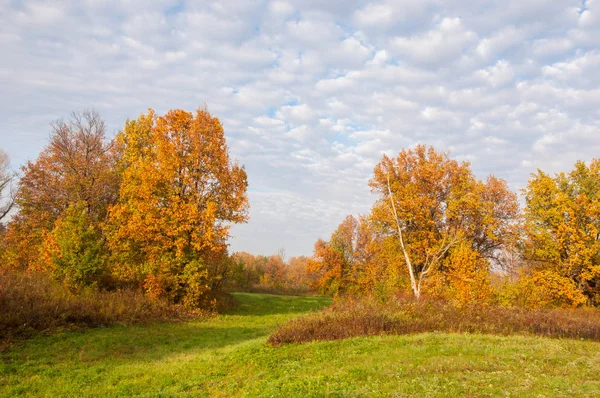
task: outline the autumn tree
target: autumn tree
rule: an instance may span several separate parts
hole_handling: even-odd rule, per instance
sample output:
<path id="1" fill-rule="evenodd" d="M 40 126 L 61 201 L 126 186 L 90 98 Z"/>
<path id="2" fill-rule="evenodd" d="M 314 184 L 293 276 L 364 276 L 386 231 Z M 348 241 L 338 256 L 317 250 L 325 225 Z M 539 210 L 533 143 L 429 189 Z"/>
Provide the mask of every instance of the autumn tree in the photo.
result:
<path id="1" fill-rule="evenodd" d="M 306 266 L 309 258 L 305 256 L 296 256 L 291 258 L 287 261 L 286 270 L 286 287 L 292 291 L 309 291 L 311 283 L 313 282 L 312 277 L 307 272 Z"/>
<path id="2" fill-rule="evenodd" d="M 445 153 L 437 152 L 434 148 L 418 145 L 414 149 L 402 150 L 395 159 L 385 156 L 375 168 L 370 184 L 372 191 L 380 195 L 373 209 L 371 217 L 381 228 L 396 236 L 400 248 L 402 260 L 409 276 L 411 289 L 416 298 L 420 297 L 424 281 L 430 272 L 440 267 L 453 248 L 463 242 L 467 242 L 478 253 L 489 258 L 508 241 L 507 236 L 514 232 L 514 226 L 518 217 L 518 208 L 515 195 L 511 193 L 503 181 L 491 176 L 485 184 L 475 179 L 467 163 L 458 163 Z"/>
<path id="3" fill-rule="evenodd" d="M 243 252 L 236 252 L 232 254 L 233 265 L 228 276 L 228 285 L 233 288 L 238 289 L 247 290 L 260 283 L 261 276 L 265 273 L 266 265 L 269 257 L 262 255 L 258 255 L 256 256 L 250 253 L 241 251 Z"/>
<path id="4" fill-rule="evenodd" d="M 262 287 L 277 290 L 284 290 L 286 286 L 286 266 L 284 253 L 283 252 L 266 257 L 268 258 L 264 266 L 264 271 L 259 279 L 259 283 Z"/>
<path id="5" fill-rule="evenodd" d="M 108 207 L 116 200 L 118 189 L 118 181 L 115 166 L 115 156 L 112 143 L 105 135 L 105 124 L 95 111 L 86 111 L 82 113 L 73 113 L 69 121 L 59 121 L 53 124 L 49 143 L 34 162 L 28 162 L 22 169 L 22 176 L 19 182 L 15 201 L 19 210 L 9 225 L 7 240 L 12 252 L 10 258 L 13 266 L 20 268 L 43 267 L 40 261 L 40 251 L 44 235 L 53 230 L 56 222 L 73 203 L 85 203 L 85 210 L 94 228 L 99 229 L 99 224 L 106 219 Z"/>
<path id="6" fill-rule="evenodd" d="M 203 109 L 193 113 L 177 109 L 161 117 L 151 110 L 136 120 L 127 121 L 123 132 L 118 135 L 117 141 L 121 157 L 119 166 L 122 171 L 119 202 L 111 208 L 108 234 L 115 264 L 115 272 L 121 277 L 141 281 L 148 292 L 157 296 L 165 296 L 174 301 L 181 301 L 193 306 L 200 305 L 208 293 L 222 282 L 223 273 L 219 266 L 226 254 L 229 225 L 246 221 L 248 205 L 246 194 L 247 180 L 244 168 L 230 159 L 221 122 Z"/>
<path id="7" fill-rule="evenodd" d="M 396 238 L 378 227 L 369 216 L 356 217 L 348 215 L 337 228 L 328 240 L 319 239 L 315 245 L 313 256 L 307 259 L 306 268 L 314 288 L 324 293 L 335 295 L 339 293 L 362 294 L 373 294 L 379 297 L 384 298 L 388 296 L 397 288 L 405 285 L 404 273 L 398 272 L 397 265 L 398 247 Z"/>
<path id="8" fill-rule="evenodd" d="M 526 201 L 525 213 L 527 238 L 525 256 L 531 262 L 534 272 L 544 271 L 548 278 L 555 281 L 566 278 L 594 304 L 600 303 L 600 159 L 594 159 L 589 164 L 579 161 L 569 174 L 561 173 L 551 176 L 539 170 L 531 178 L 524 192 Z M 574 294 L 554 293 L 555 297 L 568 296 L 568 302 L 578 302 L 570 298 Z M 570 284 L 555 284 L 557 286 L 562 285 L 566 289 Z"/>
<path id="9" fill-rule="evenodd" d="M 381 228 L 371 217 L 361 217 L 358 243 L 358 256 L 352 272 L 356 284 L 355 291 L 360 294 L 372 294 L 383 300 L 399 290 L 410 289 L 410 284 L 404 267 L 398 267 L 398 259 L 402 254 L 396 236 L 389 231 Z"/>
<path id="10" fill-rule="evenodd" d="M 319 239 L 315 244 L 313 257 L 307 261 L 307 270 L 316 276 L 315 287 L 323 293 L 334 294 L 343 293 L 347 292 L 356 281 L 355 275 L 357 271 L 361 248 L 358 244 L 363 243 L 361 237 L 360 220 L 354 217 L 349 214 L 332 234 L 329 241 Z"/>

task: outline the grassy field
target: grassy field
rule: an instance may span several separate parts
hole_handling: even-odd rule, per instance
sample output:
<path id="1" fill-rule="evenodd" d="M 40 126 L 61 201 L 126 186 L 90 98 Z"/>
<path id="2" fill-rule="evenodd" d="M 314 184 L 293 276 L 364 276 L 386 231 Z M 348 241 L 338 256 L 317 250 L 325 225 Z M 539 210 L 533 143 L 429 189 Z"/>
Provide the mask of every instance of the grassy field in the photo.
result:
<path id="1" fill-rule="evenodd" d="M 321 308 L 330 302 L 326 298 L 280 296 L 240 293 L 235 295 L 240 305 L 226 315 L 221 315 L 209 321 L 105 328 L 37 337 L 20 343 L 1 354 L 0 371 L 0 396 L 166 396 L 301 396 L 306 397 L 403 396 L 600 396 L 600 343 L 527 337 L 502 337 L 474 335 L 422 334 L 410 336 L 388 336 L 284 346 L 277 348 L 265 346 L 266 336 L 279 324 L 302 313 Z"/>

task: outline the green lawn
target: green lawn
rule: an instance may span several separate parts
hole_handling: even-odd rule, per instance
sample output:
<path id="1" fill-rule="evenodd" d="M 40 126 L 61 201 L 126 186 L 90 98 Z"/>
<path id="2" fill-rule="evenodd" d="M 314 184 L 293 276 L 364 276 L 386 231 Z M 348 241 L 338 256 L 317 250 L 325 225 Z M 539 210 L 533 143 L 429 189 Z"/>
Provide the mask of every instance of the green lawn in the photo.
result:
<path id="1" fill-rule="evenodd" d="M 337 342 L 325 342 L 271 348 L 265 345 L 266 336 L 278 324 L 303 312 L 318 309 L 330 303 L 326 298 L 294 297 L 240 293 L 235 295 L 241 304 L 229 313 L 204 322 L 103 328 L 79 332 L 67 332 L 49 337 L 40 336 L 18 344 L 3 354 L 0 364 L 0 396 L 204 396 L 300 396 L 305 397 L 394 396 L 600 396 L 600 343 L 527 337 L 503 337 L 471 335 L 425 334 L 410 336 L 391 336 L 353 339 Z"/>

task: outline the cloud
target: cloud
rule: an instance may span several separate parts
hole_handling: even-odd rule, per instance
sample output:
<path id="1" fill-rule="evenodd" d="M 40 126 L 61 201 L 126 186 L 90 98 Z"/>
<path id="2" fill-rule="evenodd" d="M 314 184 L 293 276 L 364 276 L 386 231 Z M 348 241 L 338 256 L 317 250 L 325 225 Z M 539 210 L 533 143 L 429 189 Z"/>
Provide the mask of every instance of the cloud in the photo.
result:
<path id="1" fill-rule="evenodd" d="M 71 111 L 94 107 L 105 117 L 111 135 L 121 129 L 126 119 L 136 117 L 150 106 L 160 113 L 172 108 L 192 109 L 204 105 L 223 122 L 232 156 L 245 165 L 249 177 L 250 223 L 233 227 L 232 249 L 271 254 L 284 246 L 289 254 L 310 254 L 315 239 L 328 236 L 347 214 L 367 213 L 374 199 L 367 185 L 373 168 L 383 154 L 396 155 L 400 149 L 423 142 L 450 151 L 458 159 L 469 160 L 479 178 L 491 173 L 507 179 L 515 191 L 526 183 L 529 173 L 539 167 L 551 172 L 569 169 L 576 159 L 588 160 L 600 153 L 600 1 L 493 0 L 482 2 L 423 0 L 378 1 L 340 0 L 268 0 L 262 1 L 230 0 L 201 2 L 157 0 L 95 1 L 0 1 L 0 49 L 4 55 L 0 61 L 0 137 L 15 166 L 35 157 L 47 141 L 51 121 L 68 116 Z"/>
<path id="2" fill-rule="evenodd" d="M 490 86 L 495 87 L 501 86 L 511 82 L 514 78 L 515 74 L 511 66 L 507 61 L 503 60 L 499 60 L 495 65 L 479 70 L 475 73 L 476 77 L 480 79 Z"/>
<path id="3" fill-rule="evenodd" d="M 453 18 L 445 18 L 433 29 L 423 34 L 409 37 L 396 37 L 391 40 L 391 47 L 395 52 L 396 56 L 403 59 L 408 59 L 419 64 L 439 66 L 438 65 L 447 62 L 451 62 L 456 59 L 471 45 L 475 44 L 478 36 L 473 32 L 467 29 L 462 23 L 460 18 L 455 17 Z"/>

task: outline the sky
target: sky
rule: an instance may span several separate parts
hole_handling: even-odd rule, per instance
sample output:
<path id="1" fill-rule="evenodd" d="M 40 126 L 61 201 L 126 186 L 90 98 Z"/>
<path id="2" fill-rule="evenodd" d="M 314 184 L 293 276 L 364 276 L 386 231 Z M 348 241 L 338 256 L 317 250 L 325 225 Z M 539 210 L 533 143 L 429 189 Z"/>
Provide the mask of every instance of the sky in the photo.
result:
<path id="1" fill-rule="evenodd" d="M 568 171 L 575 161 L 600 157 L 600 0 L 404 0 L 368 2 L 352 0 L 231 0 L 209 1 L 123 0 L 28 1 L 0 0 L 0 146 L 10 155 L 14 169 L 35 158 L 47 143 L 51 122 L 81 110 L 95 108 L 107 123 L 109 137 L 117 133 L 128 118 L 135 118 L 151 107 L 160 114 L 177 107 L 191 111 L 204 106 L 223 123 L 231 155 L 246 167 L 249 182 L 250 222 L 232 228 L 231 251 L 271 254 L 283 249 L 289 255 L 310 255 L 316 238 L 327 238 L 347 214 L 366 214 L 376 198 L 369 192 L 368 181 L 374 167 L 384 154 L 393 155 L 420 142 L 448 152 L 455 159 L 469 161 L 476 175 L 482 179 L 491 173 L 507 180 L 513 190 L 520 190 L 537 167 L 549 172 Z"/>

